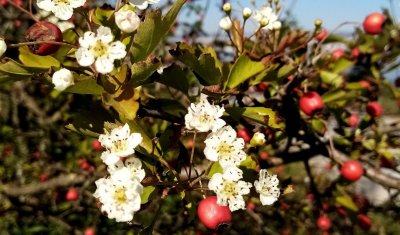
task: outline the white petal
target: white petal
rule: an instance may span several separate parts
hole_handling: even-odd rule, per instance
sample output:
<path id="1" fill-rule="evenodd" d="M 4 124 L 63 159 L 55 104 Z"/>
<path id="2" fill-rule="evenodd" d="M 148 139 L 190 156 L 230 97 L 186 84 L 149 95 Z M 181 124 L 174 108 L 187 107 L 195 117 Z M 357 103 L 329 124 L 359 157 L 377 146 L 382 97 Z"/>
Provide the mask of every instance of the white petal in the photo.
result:
<path id="1" fill-rule="evenodd" d="M 88 50 L 84 48 L 80 48 L 76 51 L 75 55 L 78 63 L 82 66 L 89 66 L 93 64 L 95 59 L 92 53 Z"/>
<path id="2" fill-rule="evenodd" d="M 77 8 L 83 6 L 85 4 L 86 0 L 71 0 L 70 3 L 70 4 L 73 8 Z"/>
<path id="3" fill-rule="evenodd" d="M 88 31 L 89 32 L 85 32 L 83 37 L 80 37 L 79 40 L 80 47 L 89 48 L 91 46 L 95 45 L 97 41 L 96 37 L 94 32 Z"/>
<path id="4" fill-rule="evenodd" d="M 101 158 L 106 165 L 113 165 L 117 163 L 120 159 L 117 155 L 114 154 L 107 151 L 106 151 L 101 154 Z"/>
<path id="5" fill-rule="evenodd" d="M 95 67 L 98 72 L 104 74 L 110 73 L 114 69 L 114 65 L 113 61 L 106 57 L 98 57 L 95 63 Z"/>
<path id="6" fill-rule="evenodd" d="M 260 194 L 260 200 L 263 206 L 264 205 L 271 205 L 278 200 L 277 199 L 277 198 L 274 197 L 270 195 L 266 195 Z"/>
<path id="7" fill-rule="evenodd" d="M 105 43 L 109 43 L 112 42 L 113 38 L 113 36 L 110 28 L 109 27 L 101 26 L 97 29 L 97 36 L 101 41 Z"/>
<path id="8" fill-rule="evenodd" d="M 51 10 L 55 7 L 54 6 L 53 0 L 37 0 L 37 6 L 42 9 L 46 11 L 53 11 Z"/>
<path id="9" fill-rule="evenodd" d="M 129 2 L 133 5 L 137 6 L 139 9 L 143 10 L 147 8 L 148 6 L 148 1 L 146 0 L 129 0 Z"/>
<path id="10" fill-rule="evenodd" d="M 218 190 L 221 186 L 223 182 L 223 178 L 222 174 L 218 173 L 215 173 L 211 178 L 208 184 L 208 188 L 211 190 Z"/>
<path id="11" fill-rule="evenodd" d="M 73 9 L 72 7 L 68 5 L 61 4 L 57 6 L 55 6 L 52 10 L 52 11 L 55 15 L 58 18 L 62 20 L 68 20 L 72 17 L 73 13 Z"/>
<path id="12" fill-rule="evenodd" d="M 119 41 L 114 41 L 116 42 L 111 43 L 109 49 L 109 57 L 113 59 L 122 59 L 126 56 L 127 52 L 126 51 L 126 47 L 123 43 Z"/>
<path id="13" fill-rule="evenodd" d="M 243 177 L 243 171 L 236 167 L 231 167 L 231 166 L 224 169 L 223 178 L 227 180 L 236 181 L 237 181 Z"/>

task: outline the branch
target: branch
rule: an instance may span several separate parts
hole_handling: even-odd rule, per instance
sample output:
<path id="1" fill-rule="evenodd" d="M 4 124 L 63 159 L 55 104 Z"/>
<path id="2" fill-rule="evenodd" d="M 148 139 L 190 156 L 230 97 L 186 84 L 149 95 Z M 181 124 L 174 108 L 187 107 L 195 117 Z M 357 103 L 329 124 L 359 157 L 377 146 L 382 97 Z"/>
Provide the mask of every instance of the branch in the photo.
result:
<path id="1" fill-rule="evenodd" d="M 19 186 L 17 185 L 4 185 L 0 188 L 0 192 L 4 193 L 9 196 L 15 197 L 23 195 L 35 194 L 52 188 L 59 187 L 63 187 L 81 183 L 85 181 L 86 177 L 84 175 L 71 174 L 67 175 L 61 175 L 57 177 L 51 179 L 45 182 L 37 182 L 26 185 Z"/>

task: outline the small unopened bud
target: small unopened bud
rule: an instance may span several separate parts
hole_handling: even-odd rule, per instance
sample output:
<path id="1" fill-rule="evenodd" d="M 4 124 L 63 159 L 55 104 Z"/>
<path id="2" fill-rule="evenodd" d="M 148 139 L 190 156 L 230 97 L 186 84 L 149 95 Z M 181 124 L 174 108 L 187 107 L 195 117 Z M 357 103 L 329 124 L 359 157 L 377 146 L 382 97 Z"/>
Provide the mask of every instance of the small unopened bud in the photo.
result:
<path id="1" fill-rule="evenodd" d="M 0 38 L 0 57 L 4 54 L 7 49 L 7 46 L 4 39 L 2 38 Z"/>
<path id="2" fill-rule="evenodd" d="M 219 23 L 219 25 L 223 30 L 228 31 L 232 28 L 232 22 L 230 18 L 231 17 L 225 16 L 227 17 L 222 18 Z"/>
<path id="3" fill-rule="evenodd" d="M 246 8 L 243 9 L 243 13 L 241 14 L 243 14 L 243 18 L 246 19 L 248 19 L 252 14 L 252 10 L 251 9 L 246 7 Z"/>
<path id="4" fill-rule="evenodd" d="M 251 140 L 250 141 L 250 146 L 253 146 L 254 147 L 263 145 L 266 141 L 265 136 L 263 133 L 257 132 L 253 135 L 253 136 Z"/>
<path id="5" fill-rule="evenodd" d="M 281 6 L 277 5 L 279 6 L 276 6 L 276 10 L 278 13 L 281 9 Z"/>
<path id="6" fill-rule="evenodd" d="M 116 24 L 120 30 L 127 33 L 131 33 L 137 30 L 141 21 L 137 14 L 133 11 L 129 9 L 125 9 L 123 8 L 116 12 L 115 15 L 115 20 Z"/>
<path id="7" fill-rule="evenodd" d="M 277 5 L 279 2 L 279 0 L 274 0 L 275 5 Z"/>
<path id="8" fill-rule="evenodd" d="M 322 20 L 320 19 L 316 19 L 314 22 L 315 27 L 319 28 L 319 26 L 320 28 L 322 24 Z"/>
<path id="9" fill-rule="evenodd" d="M 269 20 L 266 18 L 262 18 L 260 22 L 260 26 L 263 27 L 267 26 L 269 24 Z"/>
<path id="10" fill-rule="evenodd" d="M 230 14 L 231 10 L 231 4 L 228 2 L 224 4 L 223 7 L 223 11 L 228 14 Z"/>

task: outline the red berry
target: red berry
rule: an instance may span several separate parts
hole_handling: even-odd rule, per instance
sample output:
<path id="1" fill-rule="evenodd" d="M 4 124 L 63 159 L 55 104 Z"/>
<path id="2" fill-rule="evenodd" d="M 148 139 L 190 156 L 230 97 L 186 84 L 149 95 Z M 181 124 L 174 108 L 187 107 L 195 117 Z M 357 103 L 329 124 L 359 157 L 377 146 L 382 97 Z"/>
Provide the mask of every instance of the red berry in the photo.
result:
<path id="1" fill-rule="evenodd" d="M 95 235 L 95 231 L 94 228 L 89 227 L 91 228 L 86 228 L 84 235 Z"/>
<path id="2" fill-rule="evenodd" d="M 369 102 L 367 105 L 366 110 L 369 115 L 373 117 L 377 117 L 381 116 L 383 112 L 383 108 L 382 107 L 378 102 L 374 101 L 375 102 Z"/>
<path id="3" fill-rule="evenodd" d="M 325 212 L 329 211 L 330 207 L 331 206 L 327 203 L 325 201 L 322 205 L 322 210 Z"/>
<path id="4" fill-rule="evenodd" d="M 313 193 L 307 193 L 306 198 L 310 201 L 314 201 L 315 199 L 315 197 Z"/>
<path id="5" fill-rule="evenodd" d="M 343 217 L 346 217 L 347 215 L 347 211 L 343 208 L 345 207 L 337 207 L 336 209 L 338 214 Z"/>
<path id="6" fill-rule="evenodd" d="M 320 229 L 326 231 L 324 230 L 329 230 L 331 226 L 331 221 L 328 216 L 324 215 L 323 215 L 319 217 L 317 221 L 317 227 Z"/>
<path id="7" fill-rule="evenodd" d="M 63 42 L 63 36 L 61 30 L 55 25 L 49 22 L 43 21 L 39 21 L 31 26 L 25 33 L 25 37 L 28 42 L 44 41 Z M 56 52 L 60 47 L 60 45 L 53 44 L 47 43 L 39 43 L 41 44 L 30 45 L 29 48 L 32 53 L 43 56 L 52 54 Z"/>
<path id="8" fill-rule="evenodd" d="M 237 135 L 238 137 L 243 139 L 246 143 L 249 143 L 251 139 L 250 135 L 247 129 L 245 128 L 241 128 L 237 130 Z"/>
<path id="9" fill-rule="evenodd" d="M 7 6 L 8 1 L 6 0 L 0 0 L 0 5 L 4 7 L 6 4 Z"/>
<path id="10" fill-rule="evenodd" d="M 74 201 L 78 200 L 79 196 L 79 194 L 77 190 L 73 188 L 71 189 L 69 189 L 66 194 L 65 199 L 68 201 Z"/>
<path id="11" fill-rule="evenodd" d="M 357 48 L 353 48 L 351 52 L 351 56 L 353 59 L 357 59 L 360 55 L 361 53 L 360 49 L 356 47 Z"/>
<path id="12" fill-rule="evenodd" d="M 369 81 L 365 80 L 360 80 L 359 83 L 363 88 L 369 89 L 371 87 L 371 83 Z"/>
<path id="13" fill-rule="evenodd" d="M 262 82 L 257 85 L 257 90 L 260 91 L 265 91 L 267 90 L 269 85 L 268 82 Z"/>
<path id="14" fill-rule="evenodd" d="M 40 175 L 39 178 L 40 181 L 43 182 L 47 181 L 49 177 L 48 174 L 44 173 Z"/>
<path id="15" fill-rule="evenodd" d="M 300 98 L 300 108 L 306 115 L 311 116 L 316 112 L 323 109 L 324 105 L 323 101 L 320 95 L 317 93 L 313 91 L 307 93 Z"/>
<path id="16" fill-rule="evenodd" d="M 97 139 L 93 139 L 91 143 L 92 149 L 95 151 L 103 151 L 104 149 L 99 140 Z"/>
<path id="17" fill-rule="evenodd" d="M 194 143 L 193 144 L 193 139 L 191 139 L 186 142 L 186 146 L 189 150 L 190 149 L 192 148 Z"/>
<path id="18" fill-rule="evenodd" d="M 202 200 L 199 204 L 197 213 L 200 220 L 207 228 L 215 230 L 221 225 L 225 224 L 229 224 L 231 222 L 232 216 L 228 206 L 221 206 L 217 204 L 217 197 L 215 196 L 211 196 Z"/>
<path id="19" fill-rule="evenodd" d="M 350 181 L 356 181 L 361 178 L 361 177 L 363 174 L 363 168 L 361 164 L 358 161 L 354 160 L 347 160 L 342 166 L 340 170 L 342 176 L 346 179 Z"/>
<path id="20" fill-rule="evenodd" d="M 265 160 L 267 160 L 269 158 L 269 154 L 265 152 L 263 152 L 259 154 L 260 159 Z"/>
<path id="21" fill-rule="evenodd" d="M 325 39 L 327 36 L 327 30 L 324 28 L 322 28 L 321 32 L 316 35 L 315 38 L 316 40 L 321 41 L 325 40 Z"/>
<path id="22" fill-rule="evenodd" d="M 343 49 L 338 48 L 334 50 L 331 55 L 333 60 L 335 61 L 339 59 L 345 55 L 345 53 Z"/>
<path id="23" fill-rule="evenodd" d="M 370 229 L 372 225 L 372 222 L 371 217 L 370 219 L 367 215 L 361 214 L 359 215 L 358 216 L 358 223 L 361 228 L 365 230 L 369 230 Z"/>
<path id="24" fill-rule="evenodd" d="M 286 78 L 290 81 L 291 81 L 296 77 L 294 75 L 290 75 Z"/>
<path id="25" fill-rule="evenodd" d="M 358 126 L 359 122 L 359 116 L 356 114 L 351 114 L 348 121 L 348 125 L 351 127 L 355 127 Z"/>
<path id="26" fill-rule="evenodd" d="M 246 208 L 250 210 L 254 210 L 256 206 L 255 205 L 253 202 L 248 202 Z"/>
<path id="27" fill-rule="evenodd" d="M 371 35 L 379 34 L 381 33 L 383 28 L 383 24 L 385 21 L 385 15 L 384 15 L 381 13 L 376 12 L 369 14 L 364 20 L 363 25 L 364 31 L 368 34 L 373 34 Z"/>

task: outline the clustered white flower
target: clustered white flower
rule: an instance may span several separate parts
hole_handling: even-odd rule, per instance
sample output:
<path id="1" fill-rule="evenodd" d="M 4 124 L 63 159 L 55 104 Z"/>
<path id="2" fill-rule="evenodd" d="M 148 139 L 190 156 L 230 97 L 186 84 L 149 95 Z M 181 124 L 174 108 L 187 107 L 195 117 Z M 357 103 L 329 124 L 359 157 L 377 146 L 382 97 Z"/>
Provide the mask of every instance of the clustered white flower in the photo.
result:
<path id="1" fill-rule="evenodd" d="M 99 141 L 106 149 L 102 154 L 102 159 L 107 165 L 110 176 L 102 178 L 96 181 L 97 188 L 94 194 L 101 204 L 101 210 L 111 219 L 116 219 L 117 222 L 128 222 L 132 220 L 135 212 L 140 211 L 141 201 L 141 195 L 143 191 L 143 187 L 141 183 L 145 176 L 145 172 L 139 159 L 131 155 L 135 152 L 134 149 L 142 142 L 142 136 L 138 133 L 131 133 L 128 123 L 123 126 L 115 128 L 109 133 L 107 132 L 99 137 Z M 124 162 L 121 158 L 125 158 Z"/>
<path id="2" fill-rule="evenodd" d="M 84 36 L 79 38 L 79 44 L 80 46 L 75 55 L 78 63 L 82 66 L 89 66 L 93 64 L 95 65 L 95 69 L 100 73 L 105 74 L 112 72 L 114 68 L 114 60 L 123 59 L 127 54 L 126 47 L 122 42 L 118 41 L 113 41 L 113 36 L 110 28 L 101 26 L 97 30 L 97 35 L 93 32 L 89 31 L 84 33 Z"/>
<path id="3" fill-rule="evenodd" d="M 142 10 L 146 9 L 147 8 L 149 4 L 155 4 L 159 2 L 159 0 L 129 0 L 129 3 L 137 7 Z"/>
<path id="4" fill-rule="evenodd" d="M 4 39 L 2 38 L 0 38 L 0 57 L 4 54 L 7 49 L 7 46 Z"/>
<path id="5" fill-rule="evenodd" d="M 63 68 L 53 73 L 52 82 L 54 85 L 56 90 L 62 91 L 69 87 L 69 86 L 74 85 L 74 77 L 71 71 L 67 69 Z"/>
<path id="6" fill-rule="evenodd" d="M 281 23 L 278 19 L 278 17 L 275 13 L 273 9 L 270 7 L 265 7 L 267 6 L 263 7 L 259 10 L 256 10 L 253 17 L 259 23 L 263 30 L 277 30 L 281 28 Z"/>
<path id="7" fill-rule="evenodd" d="M 204 154 L 207 159 L 211 161 L 218 162 L 222 169 L 222 173 L 217 173 L 213 174 L 208 184 L 208 188 L 216 193 L 217 197 L 217 203 L 222 206 L 229 206 L 230 211 L 235 211 L 241 209 L 245 209 L 245 202 L 243 196 L 250 192 L 251 184 L 242 180 L 243 176 L 243 172 L 238 168 L 242 161 L 246 160 L 246 154 L 244 150 L 245 144 L 243 138 L 237 138 L 237 133 L 232 127 L 228 125 L 220 118 L 223 114 L 224 108 L 219 106 L 210 104 L 205 95 L 201 95 L 200 102 L 196 104 L 192 103 L 188 109 L 188 113 L 185 117 L 185 124 L 187 129 L 199 132 L 204 132 L 211 131 L 204 142 L 206 146 L 204 150 Z M 254 182 L 256 190 L 260 195 L 260 200 L 263 205 L 270 205 L 278 199 L 280 192 L 278 187 L 279 181 L 276 175 L 270 176 L 266 170 L 261 170 L 259 180 Z M 265 137 L 260 132 L 256 137 L 257 146 L 265 142 Z"/>
<path id="8" fill-rule="evenodd" d="M 62 20 L 67 20 L 71 18 L 72 17 L 74 8 L 78 8 L 84 5 L 86 1 L 87 0 L 37 0 L 37 6 L 41 9 L 51 12 L 58 18 Z"/>

